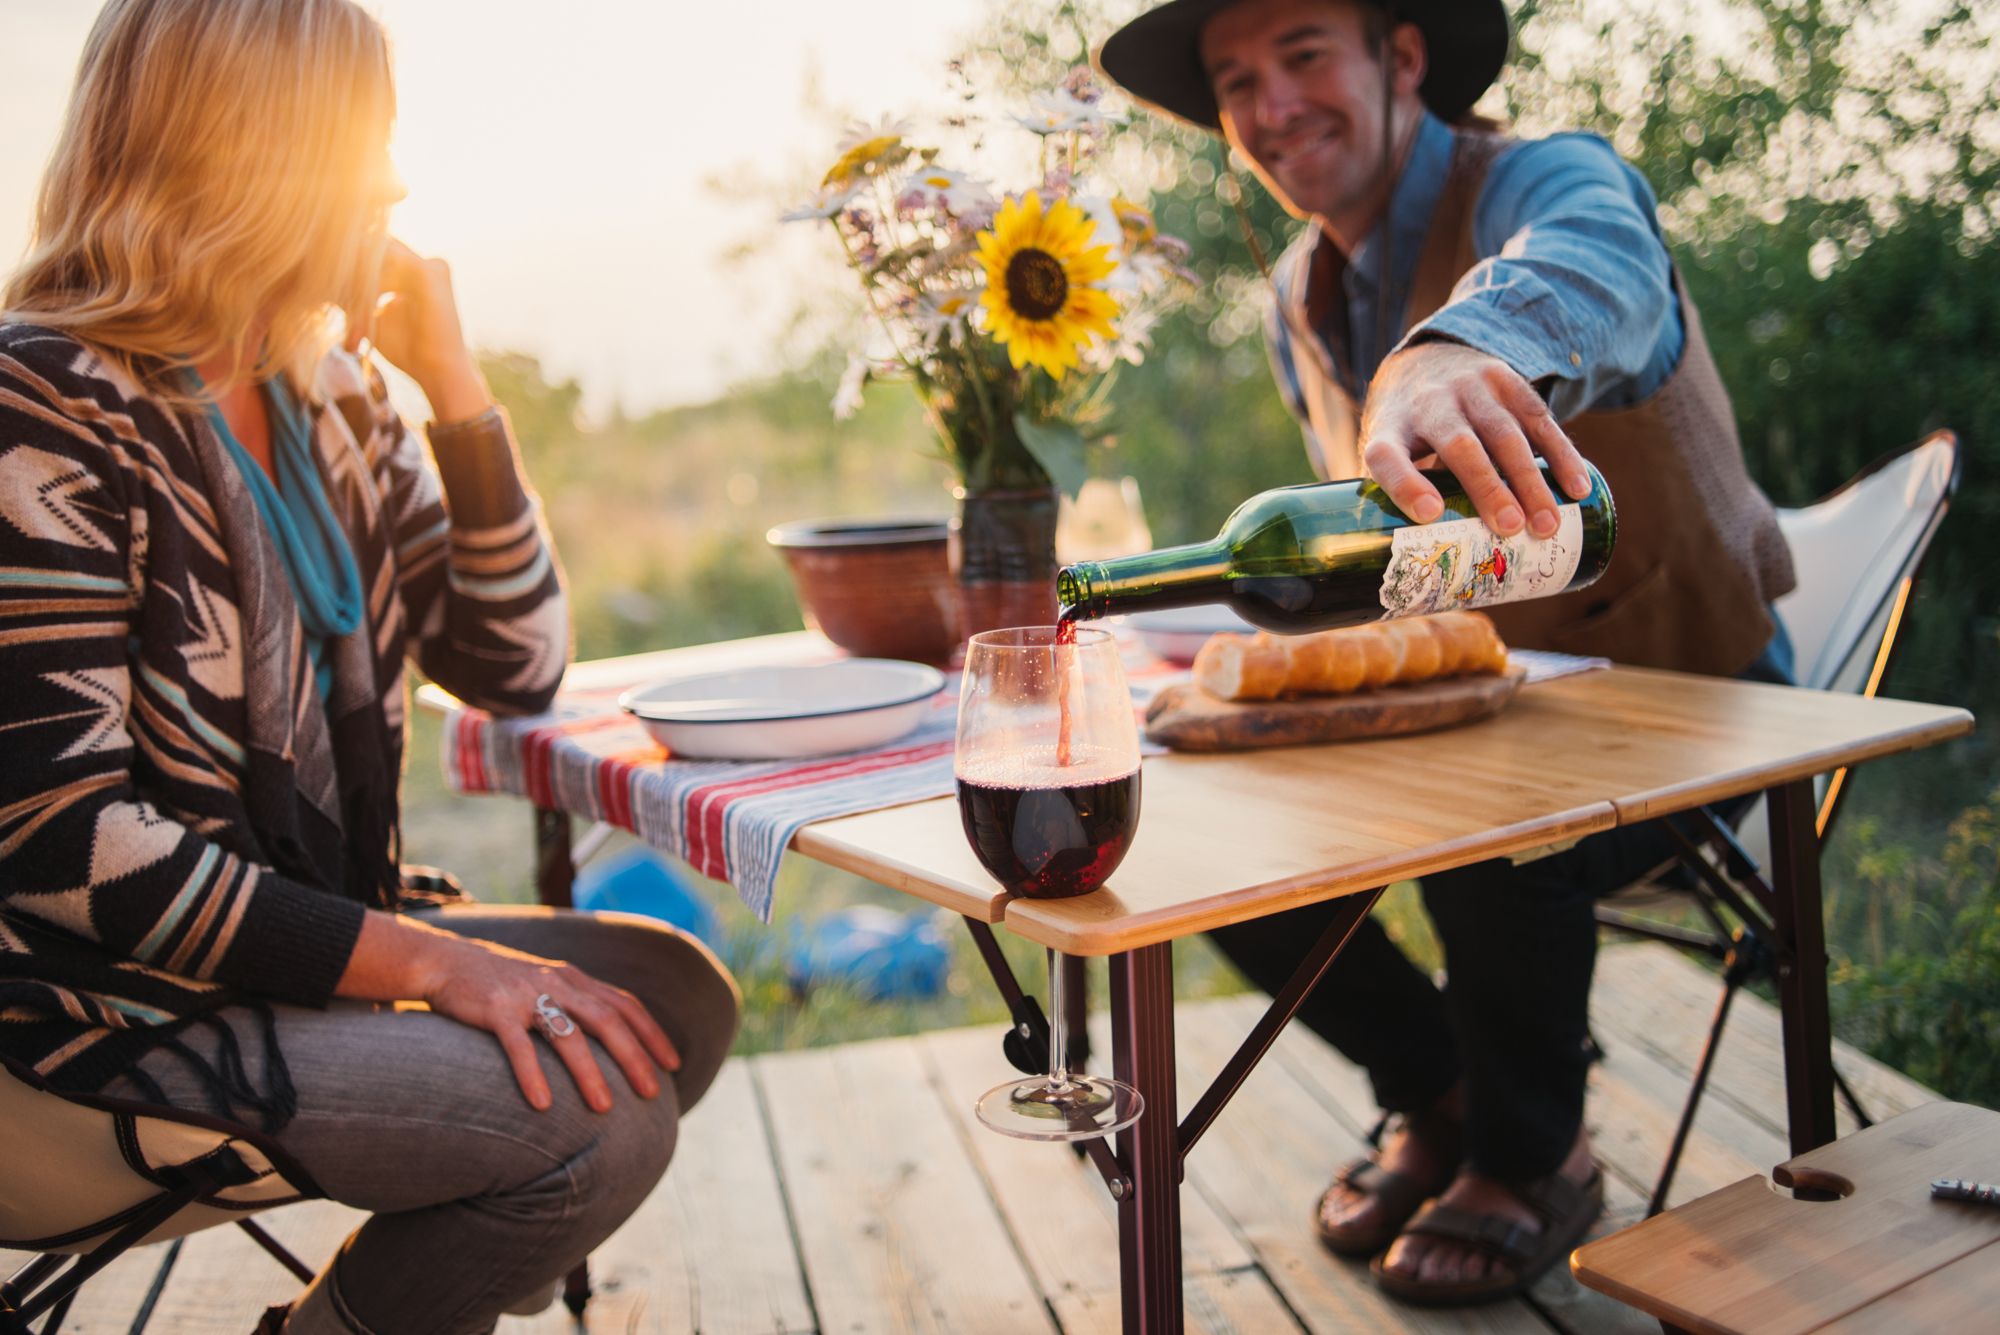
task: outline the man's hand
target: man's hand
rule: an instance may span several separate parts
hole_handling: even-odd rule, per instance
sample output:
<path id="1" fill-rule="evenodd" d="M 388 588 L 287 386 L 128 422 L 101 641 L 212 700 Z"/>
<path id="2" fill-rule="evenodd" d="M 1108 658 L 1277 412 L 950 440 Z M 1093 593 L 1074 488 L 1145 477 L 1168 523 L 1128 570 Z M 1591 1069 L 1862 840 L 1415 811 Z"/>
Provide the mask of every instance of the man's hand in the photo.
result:
<path id="1" fill-rule="evenodd" d="M 1436 520 L 1443 511 L 1442 498 L 1415 463 L 1435 455 L 1462 483 L 1479 514 L 1498 535 L 1510 536 L 1526 526 L 1537 537 L 1548 537 L 1558 529 L 1557 504 L 1535 463 L 1536 452 L 1547 458 L 1554 476 L 1571 498 L 1584 499 L 1591 489 L 1583 459 L 1529 382 L 1501 360 L 1461 344 L 1430 341 L 1407 348 L 1387 358 L 1370 386 L 1361 431 L 1363 466 L 1404 512 L 1423 524 Z"/>

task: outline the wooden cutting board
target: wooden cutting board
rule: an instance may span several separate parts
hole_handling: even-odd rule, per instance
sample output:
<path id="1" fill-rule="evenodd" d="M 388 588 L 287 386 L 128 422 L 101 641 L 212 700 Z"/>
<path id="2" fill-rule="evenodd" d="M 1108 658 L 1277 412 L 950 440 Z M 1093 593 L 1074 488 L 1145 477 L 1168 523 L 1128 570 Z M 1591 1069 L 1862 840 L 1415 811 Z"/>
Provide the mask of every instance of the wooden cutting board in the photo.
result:
<path id="1" fill-rule="evenodd" d="M 1215 698 L 1190 681 L 1165 688 L 1147 708 L 1146 735 L 1150 740 L 1181 751 L 1223 751 L 1391 736 L 1450 727 L 1495 715 L 1516 695 L 1526 671 L 1518 666 L 1501 675 L 1474 676 L 1383 688 L 1339 696 L 1307 696 L 1271 701 L 1232 702 Z"/>

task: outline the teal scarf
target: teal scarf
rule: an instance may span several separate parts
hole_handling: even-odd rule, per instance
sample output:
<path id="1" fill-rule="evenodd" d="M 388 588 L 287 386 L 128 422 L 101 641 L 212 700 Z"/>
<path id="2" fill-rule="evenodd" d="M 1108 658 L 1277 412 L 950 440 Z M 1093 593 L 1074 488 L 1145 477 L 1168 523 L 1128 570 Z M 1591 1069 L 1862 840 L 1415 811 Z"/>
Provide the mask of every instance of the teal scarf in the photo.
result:
<path id="1" fill-rule="evenodd" d="M 309 418 L 282 377 L 265 382 L 264 390 L 270 417 L 276 484 L 236 438 L 216 403 L 206 405 L 209 422 L 234 459 L 283 563 L 300 615 L 320 697 L 324 703 L 333 685 L 329 642 L 356 631 L 364 613 L 361 585 L 351 548 L 332 511 L 315 457 Z M 189 372 L 198 393 L 201 379 Z"/>

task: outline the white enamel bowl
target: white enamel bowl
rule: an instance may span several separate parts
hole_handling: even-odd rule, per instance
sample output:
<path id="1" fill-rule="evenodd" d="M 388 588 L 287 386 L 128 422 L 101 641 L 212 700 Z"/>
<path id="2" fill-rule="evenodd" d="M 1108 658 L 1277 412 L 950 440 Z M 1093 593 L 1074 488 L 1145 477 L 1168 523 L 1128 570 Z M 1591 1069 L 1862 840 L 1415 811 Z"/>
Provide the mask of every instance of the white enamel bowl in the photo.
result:
<path id="1" fill-rule="evenodd" d="M 926 665 L 887 659 L 850 659 L 824 665 L 750 668 L 675 678 L 625 692 L 618 703 L 641 721 L 650 735 L 680 758 L 757 759 L 807 758 L 863 749 L 887 743 L 912 731 L 922 720 L 945 677 Z"/>
<path id="2" fill-rule="evenodd" d="M 1209 604 L 1198 606 L 1134 613 L 1124 618 L 1153 653 L 1171 662 L 1185 665 L 1191 663 L 1202 646 L 1214 634 L 1226 632 L 1248 633 L 1257 629 L 1225 605 Z"/>

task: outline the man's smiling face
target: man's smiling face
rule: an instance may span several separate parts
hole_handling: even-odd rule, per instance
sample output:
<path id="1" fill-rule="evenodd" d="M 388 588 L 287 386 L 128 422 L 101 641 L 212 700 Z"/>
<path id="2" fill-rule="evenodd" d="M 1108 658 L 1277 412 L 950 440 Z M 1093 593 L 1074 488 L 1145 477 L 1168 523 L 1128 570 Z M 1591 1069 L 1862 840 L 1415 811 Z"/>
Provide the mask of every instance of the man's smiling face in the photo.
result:
<path id="1" fill-rule="evenodd" d="M 1341 232 L 1371 220 L 1387 190 L 1380 178 L 1384 132 L 1383 79 L 1394 49 L 1355 0 L 1245 0 L 1220 12 L 1201 32 L 1200 54 L 1213 86 L 1227 140 L 1251 163 L 1259 176 L 1297 215 L 1321 217 Z"/>

